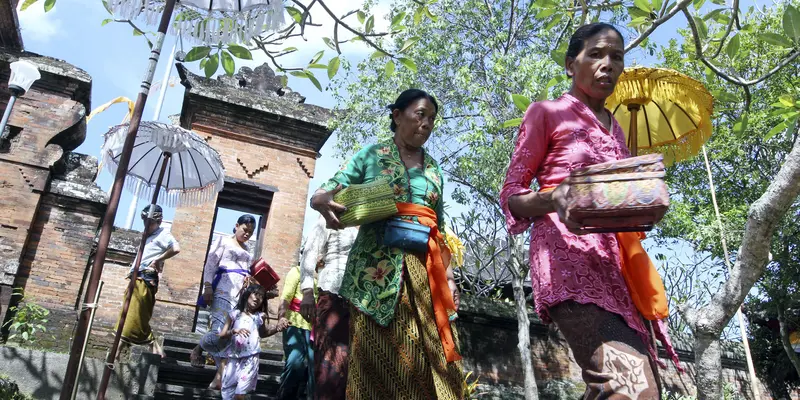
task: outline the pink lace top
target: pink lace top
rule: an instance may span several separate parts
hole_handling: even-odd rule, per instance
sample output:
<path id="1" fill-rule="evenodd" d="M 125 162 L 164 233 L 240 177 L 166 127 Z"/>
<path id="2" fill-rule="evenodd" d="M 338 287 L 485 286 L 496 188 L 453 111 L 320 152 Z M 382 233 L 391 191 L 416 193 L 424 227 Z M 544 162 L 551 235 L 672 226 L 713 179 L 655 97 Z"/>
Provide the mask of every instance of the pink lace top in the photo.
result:
<path id="1" fill-rule="evenodd" d="M 508 207 L 508 200 L 511 196 L 530 193 L 531 182 L 535 177 L 540 187 L 557 186 L 572 170 L 595 164 L 629 157 L 630 153 L 625 143 L 624 132 L 613 118 L 610 132 L 602 125 L 588 106 L 566 93 L 556 100 L 533 103 L 525 114 L 500 198 L 510 234 L 521 234 L 533 225 L 531 232 L 530 249 L 531 278 L 536 310 L 544 322 L 551 322 L 547 309 L 568 299 L 583 304 L 591 303 L 621 316 L 632 329 L 636 330 L 655 357 L 649 331 L 632 301 L 620 269 L 619 249 L 615 234 L 590 234 L 579 236 L 570 233 L 554 212 L 538 218 L 519 218 L 514 216 Z M 677 356 L 669 339 L 662 320 L 654 325 L 656 334 L 677 366 Z"/>

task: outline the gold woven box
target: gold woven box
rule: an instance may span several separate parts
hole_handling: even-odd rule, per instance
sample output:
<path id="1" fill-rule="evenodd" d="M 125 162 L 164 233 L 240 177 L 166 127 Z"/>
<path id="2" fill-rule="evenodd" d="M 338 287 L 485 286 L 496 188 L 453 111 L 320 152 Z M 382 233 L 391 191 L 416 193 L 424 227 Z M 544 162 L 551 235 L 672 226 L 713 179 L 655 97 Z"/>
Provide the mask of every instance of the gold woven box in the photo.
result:
<path id="1" fill-rule="evenodd" d="M 342 224 L 346 226 L 359 226 L 385 219 L 394 215 L 398 212 L 394 196 L 394 192 L 389 184 L 387 180 L 376 180 L 368 183 L 352 185 L 342 190 L 334 196 L 334 201 L 346 207 L 347 211 L 340 215 L 339 219 Z"/>

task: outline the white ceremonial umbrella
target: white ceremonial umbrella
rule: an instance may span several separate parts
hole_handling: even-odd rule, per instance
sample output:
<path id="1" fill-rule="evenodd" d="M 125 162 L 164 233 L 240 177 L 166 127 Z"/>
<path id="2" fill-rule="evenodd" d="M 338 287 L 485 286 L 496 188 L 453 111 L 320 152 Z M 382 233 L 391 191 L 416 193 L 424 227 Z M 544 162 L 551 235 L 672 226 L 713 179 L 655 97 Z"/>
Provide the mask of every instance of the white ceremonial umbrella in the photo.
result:
<path id="1" fill-rule="evenodd" d="M 84 291 L 84 298 L 80 308 L 69 359 L 59 400 L 69 400 L 73 398 L 88 335 L 100 281 L 117 210 L 126 177 L 131 154 L 166 35 L 172 25 L 171 32 L 186 36 L 207 45 L 213 45 L 233 43 L 247 44 L 253 36 L 269 31 L 276 31 L 283 23 L 284 6 L 281 0 L 106 0 L 106 4 L 116 17 L 130 19 L 145 19 L 148 24 L 157 25 L 157 30 L 130 123 L 127 127 L 118 159 L 118 165 L 100 232 L 92 270 Z M 106 364 L 98 391 L 97 399 L 105 399 L 105 393 L 113 367 L 113 353 Z M 171 25 L 173 13 L 177 7 L 178 14 Z"/>
<path id="2" fill-rule="evenodd" d="M 125 187 L 136 197 L 153 197 L 161 205 L 172 207 L 179 206 L 192 206 L 211 201 L 224 185 L 224 172 L 220 155 L 195 133 L 177 126 L 158 122 L 146 121 L 140 125 L 130 158 Z M 121 124 L 110 129 L 105 135 L 105 142 L 102 149 L 102 163 L 112 175 L 116 173 L 122 152 L 128 124 Z M 163 176 L 159 171 L 163 169 Z"/>

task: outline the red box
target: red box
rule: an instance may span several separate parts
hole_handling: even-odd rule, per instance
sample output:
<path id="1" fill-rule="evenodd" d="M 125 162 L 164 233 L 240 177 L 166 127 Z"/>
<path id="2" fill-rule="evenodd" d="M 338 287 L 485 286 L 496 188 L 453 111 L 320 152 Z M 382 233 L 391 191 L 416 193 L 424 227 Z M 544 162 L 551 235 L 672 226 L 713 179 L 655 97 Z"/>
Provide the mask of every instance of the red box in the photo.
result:
<path id="1" fill-rule="evenodd" d="M 268 290 L 274 288 L 280 280 L 279 276 L 263 258 L 260 258 L 254 262 L 251 267 L 251 274 L 256 281 L 263 287 Z"/>

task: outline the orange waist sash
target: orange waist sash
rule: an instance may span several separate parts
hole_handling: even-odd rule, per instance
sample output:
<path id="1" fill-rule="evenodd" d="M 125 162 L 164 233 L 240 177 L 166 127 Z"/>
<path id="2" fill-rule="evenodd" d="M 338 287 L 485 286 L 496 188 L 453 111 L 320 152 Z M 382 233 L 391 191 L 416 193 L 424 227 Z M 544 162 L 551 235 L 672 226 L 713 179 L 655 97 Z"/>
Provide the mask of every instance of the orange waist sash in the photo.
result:
<path id="1" fill-rule="evenodd" d="M 616 232 L 616 236 L 620 251 L 621 271 L 634 304 L 645 319 L 652 320 L 658 320 L 666 318 L 669 314 L 668 305 L 663 282 L 657 270 L 641 244 L 641 240 L 645 238 L 645 234 L 641 232 Z M 540 189 L 540 192 L 549 192 L 555 189 L 554 185 Z"/>
<path id="2" fill-rule="evenodd" d="M 456 352 L 453 336 L 450 325 L 450 315 L 456 312 L 455 304 L 447 282 L 446 270 L 450 262 L 450 251 L 444 244 L 442 233 L 438 229 L 438 222 L 436 212 L 430 208 L 420 205 L 408 203 L 397 203 L 398 216 L 412 216 L 417 217 L 419 223 L 431 228 L 428 244 L 428 249 L 425 262 L 432 298 L 435 319 L 440 339 L 443 346 L 447 362 L 457 361 L 463 358 Z"/>

